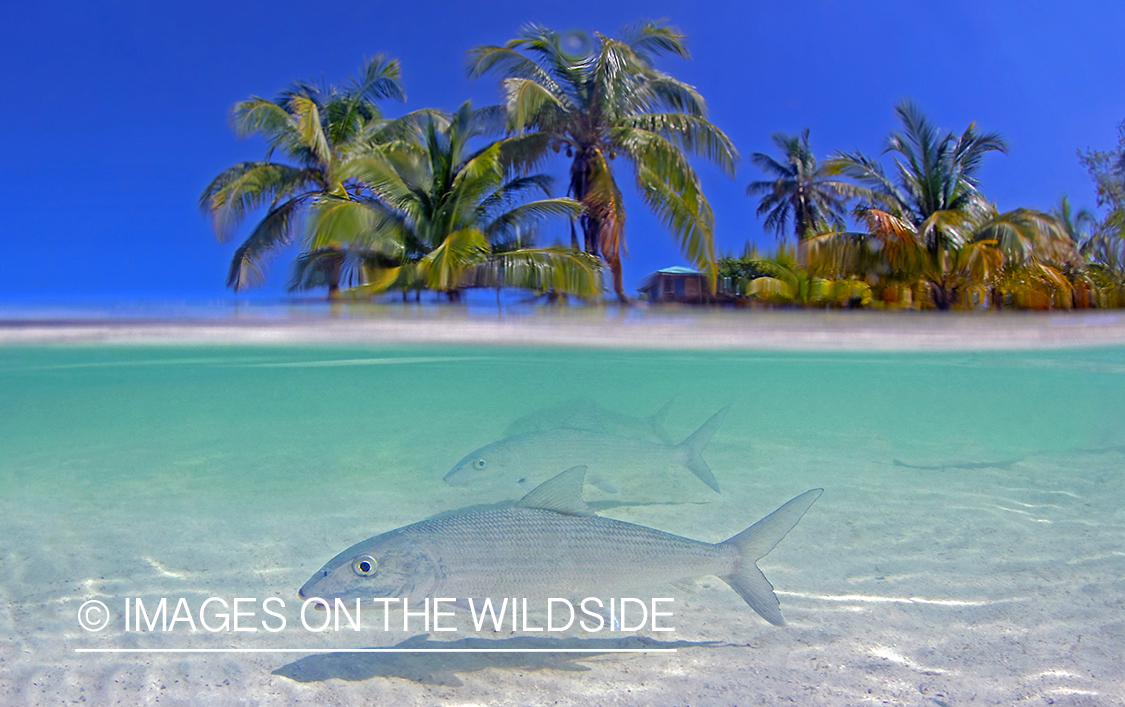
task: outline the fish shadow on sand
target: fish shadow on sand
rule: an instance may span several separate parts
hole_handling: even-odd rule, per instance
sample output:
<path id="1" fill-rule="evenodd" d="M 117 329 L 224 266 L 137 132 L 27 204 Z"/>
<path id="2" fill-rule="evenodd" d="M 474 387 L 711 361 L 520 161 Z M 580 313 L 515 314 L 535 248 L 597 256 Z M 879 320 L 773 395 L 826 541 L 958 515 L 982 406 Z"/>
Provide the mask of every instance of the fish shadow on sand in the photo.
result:
<path id="1" fill-rule="evenodd" d="M 973 470 L 993 468 L 1005 470 L 1010 470 L 1013 465 L 1024 461 L 1028 457 L 1021 457 L 994 461 L 977 462 L 967 461 L 958 461 L 936 465 L 919 465 L 907 463 L 897 459 L 892 460 L 892 466 L 918 470 L 935 471 L 958 470 Z"/>
<path id="2" fill-rule="evenodd" d="M 479 671 L 489 668 L 504 668 L 518 670 L 538 670 L 587 671 L 592 669 L 580 662 L 609 653 L 558 653 L 544 652 L 514 653 L 335 653 L 311 655 L 278 668 L 272 673 L 302 683 L 319 682 L 334 678 L 350 681 L 360 681 L 376 678 L 400 678 L 423 684 L 458 686 L 463 684 L 456 674 Z M 717 642 L 661 641 L 641 636 L 632 636 L 606 639 L 515 637 L 504 639 L 467 638 L 455 641 L 430 641 L 427 633 L 404 640 L 392 648 L 399 649 L 576 649 L 595 651 L 613 649 L 657 649 L 703 647 L 723 647 L 731 644 Z"/>

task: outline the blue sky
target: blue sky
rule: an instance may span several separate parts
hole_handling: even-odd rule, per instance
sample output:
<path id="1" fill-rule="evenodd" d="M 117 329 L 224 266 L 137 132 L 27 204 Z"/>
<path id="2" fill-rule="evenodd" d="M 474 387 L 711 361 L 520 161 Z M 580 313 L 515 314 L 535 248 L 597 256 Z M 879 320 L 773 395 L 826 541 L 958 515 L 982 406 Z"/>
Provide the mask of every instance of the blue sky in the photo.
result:
<path id="1" fill-rule="evenodd" d="M 1010 155 L 990 155 L 981 174 L 986 192 L 1002 210 L 1019 206 L 1048 209 L 1066 192 L 1077 205 L 1094 206 L 1093 188 L 1075 156 L 1079 147 L 1111 148 L 1125 110 L 1118 74 L 1125 63 L 1125 2 L 816 1 L 812 2 L 442 2 L 378 3 L 246 2 L 5 3 L 0 9 L 0 50 L 7 88 L 0 120 L 0 299 L 220 297 L 233 243 L 218 244 L 197 208 L 198 193 L 225 166 L 264 155 L 262 142 L 236 140 L 226 121 L 231 104 L 252 94 L 271 96 L 295 77 L 343 82 L 366 56 L 382 52 L 402 60 L 408 103 L 386 105 L 389 114 L 426 106 L 454 108 L 467 98 L 479 105 L 498 101 L 494 79 L 469 80 L 464 71 L 464 52 L 476 44 L 502 43 L 527 22 L 611 33 L 642 18 L 667 18 L 689 36 L 692 60 L 666 59 L 660 67 L 697 86 L 709 102 L 712 121 L 729 134 L 744 157 L 735 180 L 700 165 L 715 215 L 719 250 L 739 251 L 748 238 L 770 247 L 744 188 L 760 175 L 744 156 L 771 148 L 770 133 L 810 128 L 814 150 L 822 157 L 837 149 L 877 152 L 894 123 L 893 106 L 905 96 L 914 99 L 939 126 L 960 131 L 973 121 L 1009 140 Z M 631 191 L 628 206 L 626 284 L 631 291 L 649 270 L 684 262 L 674 243 Z M 287 276 L 287 259 L 277 260 L 262 295 L 277 297 Z"/>

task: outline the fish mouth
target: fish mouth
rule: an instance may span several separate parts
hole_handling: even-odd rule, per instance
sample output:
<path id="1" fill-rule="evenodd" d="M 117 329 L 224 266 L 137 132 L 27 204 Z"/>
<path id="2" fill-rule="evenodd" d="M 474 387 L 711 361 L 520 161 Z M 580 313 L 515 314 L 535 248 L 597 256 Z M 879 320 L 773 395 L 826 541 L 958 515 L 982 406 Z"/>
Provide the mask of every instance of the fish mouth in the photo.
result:
<path id="1" fill-rule="evenodd" d="M 443 480 L 447 485 L 455 487 L 466 485 L 462 477 L 458 474 L 456 469 L 444 475 Z"/>
<path id="2" fill-rule="evenodd" d="M 313 597 L 308 593 L 306 591 L 306 587 L 303 587 L 297 591 L 300 599 L 306 601 Z M 327 610 L 325 605 L 319 601 L 313 604 L 313 610 L 323 612 Z"/>

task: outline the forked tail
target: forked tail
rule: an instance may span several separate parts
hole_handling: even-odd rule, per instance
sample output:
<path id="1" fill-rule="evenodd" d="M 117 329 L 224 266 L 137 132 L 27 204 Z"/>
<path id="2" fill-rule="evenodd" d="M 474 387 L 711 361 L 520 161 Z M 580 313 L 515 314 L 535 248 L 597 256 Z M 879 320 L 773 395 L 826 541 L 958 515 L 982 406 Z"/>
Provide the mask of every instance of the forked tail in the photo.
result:
<path id="1" fill-rule="evenodd" d="M 721 493 L 718 483 L 713 475 L 707 462 L 700 455 L 723 421 L 730 408 L 729 404 L 716 413 L 697 430 L 677 446 L 684 450 L 686 457 L 683 464 L 699 478 L 717 493 Z"/>
<path id="2" fill-rule="evenodd" d="M 756 561 L 767 555 L 797 523 L 822 493 L 824 489 L 813 489 L 794 498 L 772 513 L 740 533 L 721 543 L 735 546 L 741 553 L 740 566 L 734 574 L 721 578 L 731 586 L 756 612 L 773 625 L 785 627 L 786 623 L 781 613 L 779 603 L 772 586 L 757 566 Z"/>

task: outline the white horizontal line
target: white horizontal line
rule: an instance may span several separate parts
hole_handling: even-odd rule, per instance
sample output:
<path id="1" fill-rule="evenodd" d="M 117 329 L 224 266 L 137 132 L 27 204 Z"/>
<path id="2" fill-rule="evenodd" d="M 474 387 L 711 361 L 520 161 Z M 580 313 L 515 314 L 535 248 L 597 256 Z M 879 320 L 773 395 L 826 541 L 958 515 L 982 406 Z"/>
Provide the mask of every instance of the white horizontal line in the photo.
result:
<path id="1" fill-rule="evenodd" d="M 470 649 L 436 648 L 415 649 L 407 648 L 343 648 L 327 649 L 305 648 L 219 648 L 215 649 L 203 648 L 94 648 L 82 649 L 75 649 L 75 653 L 300 653 L 309 654 L 332 653 L 587 653 L 592 654 L 615 653 L 666 653 L 677 652 L 677 648 L 613 648 L 591 649 L 569 648 L 492 648 Z"/>

